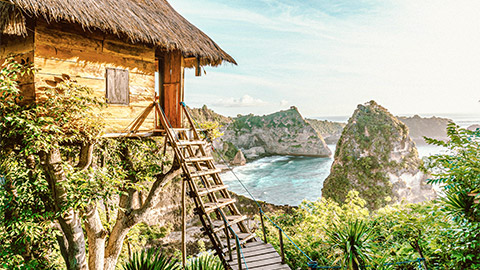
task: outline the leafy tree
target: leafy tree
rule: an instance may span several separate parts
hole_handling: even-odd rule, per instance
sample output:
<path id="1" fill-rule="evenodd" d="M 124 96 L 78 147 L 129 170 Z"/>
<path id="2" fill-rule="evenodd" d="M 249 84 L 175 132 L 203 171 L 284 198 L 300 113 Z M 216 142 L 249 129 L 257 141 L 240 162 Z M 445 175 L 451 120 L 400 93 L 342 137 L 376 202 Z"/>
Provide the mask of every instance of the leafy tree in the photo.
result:
<path id="1" fill-rule="evenodd" d="M 66 75 L 48 82 L 52 87 L 44 87 L 36 103 L 24 104 L 18 82 L 30 69 L 10 59 L 3 63 L 0 70 L 0 178 L 4 180 L 0 187 L 0 265 L 5 268 L 58 268 L 58 259 L 52 254 L 58 248 L 67 269 L 114 269 L 122 249 L 124 240 L 131 228 L 149 217 L 161 198 L 162 188 L 182 172 L 176 161 L 163 164 L 160 148 L 163 142 L 156 140 L 100 139 L 103 123 L 100 113 L 104 103 L 93 96 L 90 89 L 80 85 Z"/>
<path id="2" fill-rule="evenodd" d="M 452 218 L 455 222 L 457 227 L 449 231 L 450 237 L 452 240 L 447 246 L 452 259 L 450 267 L 462 269 L 480 269 L 480 221 L 480 205 L 474 202 L 475 198 L 468 194 L 480 191 L 480 131 L 471 131 L 460 127 L 452 123 L 448 125 L 447 132 L 449 139 L 448 141 L 444 141 L 426 138 L 428 143 L 445 148 L 447 153 L 431 156 L 428 160 L 425 166 L 432 172 L 432 178 L 429 183 L 441 185 L 444 195 L 441 200 L 443 208 Z"/>

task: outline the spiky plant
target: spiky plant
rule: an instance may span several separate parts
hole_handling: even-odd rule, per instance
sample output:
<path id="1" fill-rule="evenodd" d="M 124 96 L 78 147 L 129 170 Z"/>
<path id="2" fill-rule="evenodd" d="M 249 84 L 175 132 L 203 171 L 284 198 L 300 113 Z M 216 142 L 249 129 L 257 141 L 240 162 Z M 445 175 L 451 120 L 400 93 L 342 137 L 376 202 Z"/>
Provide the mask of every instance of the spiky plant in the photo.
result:
<path id="1" fill-rule="evenodd" d="M 225 269 L 222 264 L 219 258 L 209 253 L 203 253 L 199 256 L 191 259 L 187 264 L 185 268 L 185 270 L 223 270 Z"/>
<path id="2" fill-rule="evenodd" d="M 145 250 L 135 253 L 129 261 L 123 265 L 123 270 L 181 270 L 180 264 L 176 258 L 169 257 L 164 254 L 153 249 Z"/>
<path id="3" fill-rule="evenodd" d="M 337 250 L 340 254 L 336 262 L 341 261 L 343 266 L 350 270 L 356 270 L 361 269 L 372 260 L 373 248 L 373 230 L 369 228 L 369 224 L 361 220 L 356 220 L 354 221 L 349 221 L 345 224 L 340 226 L 335 224 L 333 226 L 333 230 L 329 231 L 327 243 L 331 245 L 333 249 Z"/>

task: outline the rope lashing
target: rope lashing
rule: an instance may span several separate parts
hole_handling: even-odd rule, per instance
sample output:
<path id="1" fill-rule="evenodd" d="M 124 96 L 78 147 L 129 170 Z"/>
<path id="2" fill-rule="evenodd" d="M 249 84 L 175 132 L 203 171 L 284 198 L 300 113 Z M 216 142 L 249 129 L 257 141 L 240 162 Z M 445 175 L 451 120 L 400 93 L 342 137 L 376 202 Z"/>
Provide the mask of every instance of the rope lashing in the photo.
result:
<path id="1" fill-rule="evenodd" d="M 214 151 L 222 160 L 227 167 L 230 172 L 235 176 L 236 180 L 240 183 L 243 188 L 255 202 L 258 207 L 260 212 L 275 226 L 280 230 L 295 247 L 298 250 L 310 261 L 312 261 L 312 259 L 301 249 L 298 246 L 285 232 L 282 228 L 275 223 L 270 217 L 266 215 L 261 206 L 253 195 L 247 188 L 244 184 L 236 174 L 220 152 L 215 148 L 212 143 L 212 146 L 211 146 Z M 195 124 L 201 131 L 206 138 L 208 136 L 207 135 L 205 131 L 201 129 L 199 124 L 198 123 L 195 118 L 191 117 L 193 120 Z M 179 103 L 183 106 L 186 106 L 184 102 Z"/>

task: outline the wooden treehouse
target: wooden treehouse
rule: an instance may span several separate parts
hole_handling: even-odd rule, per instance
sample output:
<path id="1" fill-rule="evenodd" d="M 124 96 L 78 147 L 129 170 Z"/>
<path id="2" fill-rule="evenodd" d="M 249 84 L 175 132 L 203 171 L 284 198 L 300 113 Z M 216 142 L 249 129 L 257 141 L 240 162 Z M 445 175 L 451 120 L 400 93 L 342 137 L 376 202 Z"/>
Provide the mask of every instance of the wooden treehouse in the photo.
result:
<path id="1" fill-rule="evenodd" d="M 183 192 L 192 198 L 196 206 L 196 213 L 202 222 L 205 231 L 225 266 L 232 269 L 259 269 L 289 269 L 271 245 L 262 242 L 249 229 L 246 222 L 247 217 L 240 213 L 222 180 L 212 158 L 205 149 L 207 144 L 196 128 L 186 109 L 182 106 L 184 98 L 184 68 L 195 68 L 196 75 L 200 76 L 202 66 L 217 66 L 225 62 L 236 64 L 235 60 L 218 46 L 214 41 L 175 11 L 166 0 L 0 0 L 0 60 L 13 55 L 17 59 L 32 63 L 39 71 L 20 82 L 25 102 L 35 102 L 41 95 L 41 89 L 50 81 L 66 73 L 80 84 L 90 87 L 96 97 L 104 97 L 108 105 L 105 111 L 106 137 L 163 135 L 172 148 L 184 171 Z"/>

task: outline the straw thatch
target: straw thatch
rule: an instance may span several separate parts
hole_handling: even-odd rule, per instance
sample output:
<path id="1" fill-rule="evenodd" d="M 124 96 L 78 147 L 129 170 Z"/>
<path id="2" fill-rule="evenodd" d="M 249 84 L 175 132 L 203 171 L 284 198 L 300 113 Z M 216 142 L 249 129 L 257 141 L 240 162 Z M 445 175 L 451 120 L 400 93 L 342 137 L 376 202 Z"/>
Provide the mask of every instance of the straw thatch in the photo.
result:
<path id="1" fill-rule="evenodd" d="M 225 61 L 236 64 L 235 60 L 225 52 L 210 38 L 174 10 L 166 0 L 0 0 L 0 31 L 9 34 L 26 35 L 25 14 L 32 17 L 43 18 L 48 21 L 65 21 L 71 23 L 77 23 L 88 29 L 97 29 L 123 37 L 126 36 L 134 43 L 138 42 L 152 44 L 168 50 L 180 49 L 185 57 L 200 57 L 202 64 L 218 65 Z"/>

